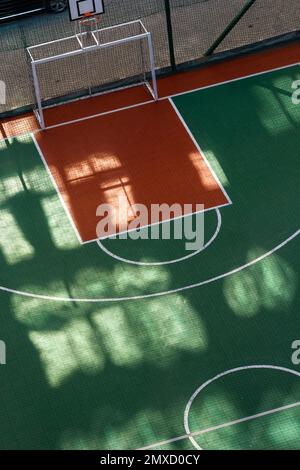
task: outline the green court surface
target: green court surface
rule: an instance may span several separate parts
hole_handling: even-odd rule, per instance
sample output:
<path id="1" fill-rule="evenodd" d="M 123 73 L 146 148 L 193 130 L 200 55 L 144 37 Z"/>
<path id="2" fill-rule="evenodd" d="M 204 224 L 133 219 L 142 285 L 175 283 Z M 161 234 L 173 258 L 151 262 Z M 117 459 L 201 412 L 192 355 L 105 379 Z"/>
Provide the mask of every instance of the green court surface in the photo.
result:
<path id="1" fill-rule="evenodd" d="M 136 449 L 150 446 L 156 449 L 300 449 L 299 438 L 300 367 L 292 364 L 292 342 L 300 337 L 300 252 L 299 247 L 300 215 L 300 106 L 292 103 L 292 82 L 300 78 L 300 68 L 295 66 L 174 97 L 173 102 L 232 200 L 232 205 L 205 213 L 206 249 L 187 260 L 165 263 L 187 255 L 182 241 L 106 240 L 103 245 L 115 255 L 110 257 L 96 243 L 80 245 L 30 135 L 0 141 L 0 285 L 0 336 L 7 344 L 7 365 L 0 368 L 1 405 L 0 410 L 0 449 Z M 190 440 L 184 420 L 186 407 L 195 391 L 219 374 L 219 378 L 209 383 L 193 398 L 187 418 L 191 433 L 197 434 Z M 144 265 L 120 261 L 115 257 L 122 257 Z"/>

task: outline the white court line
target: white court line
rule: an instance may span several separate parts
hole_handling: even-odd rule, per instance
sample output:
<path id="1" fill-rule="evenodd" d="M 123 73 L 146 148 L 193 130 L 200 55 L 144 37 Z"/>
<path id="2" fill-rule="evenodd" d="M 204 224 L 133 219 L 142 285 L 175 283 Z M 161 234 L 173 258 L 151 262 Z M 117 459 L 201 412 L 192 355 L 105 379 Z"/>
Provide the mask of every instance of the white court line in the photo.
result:
<path id="1" fill-rule="evenodd" d="M 97 240 L 97 243 L 101 250 L 105 252 L 109 256 L 119 261 L 124 262 L 130 264 L 144 266 L 157 266 L 174 264 L 180 262 L 184 261 L 199 254 L 201 252 L 208 248 L 214 241 L 217 237 L 220 231 L 222 223 L 222 218 L 219 209 L 216 209 L 217 219 L 217 226 L 215 232 L 212 237 L 204 246 L 197 250 L 183 257 L 171 260 L 159 262 L 146 262 L 136 261 L 121 257 L 116 255 L 105 247 L 102 243 L 100 239 Z"/>
<path id="2" fill-rule="evenodd" d="M 175 94 L 162 97 L 155 101 L 153 100 L 143 102 L 109 111 L 69 121 L 62 123 L 60 123 L 47 127 L 43 130 L 39 129 L 35 132 L 42 132 L 46 129 L 51 129 L 68 125 L 103 116 L 117 112 L 131 109 L 150 104 L 154 104 L 158 101 L 168 100 L 174 98 L 178 96 L 182 96 L 188 94 L 224 85 L 258 76 L 269 73 L 293 67 L 299 64 L 299 60 L 298 62 L 284 66 L 279 67 L 255 73 L 240 77 L 209 85 L 182 92 Z"/>
<path id="3" fill-rule="evenodd" d="M 80 244 L 82 244 L 82 240 L 78 230 L 71 215 L 69 210 L 66 205 L 62 195 L 58 187 L 50 169 L 47 164 L 46 160 L 38 143 L 34 134 L 30 133 L 31 137 L 33 141 L 37 151 L 42 161 L 50 179 L 56 192 L 58 196 L 62 206 L 73 229 Z"/>
<path id="4" fill-rule="evenodd" d="M 44 130 L 40 129 L 39 129 L 34 132 L 42 132 L 45 130 L 49 130 L 65 126 L 66 125 L 70 125 L 79 123 L 83 121 L 89 120 L 116 113 L 140 107 L 146 105 L 151 104 L 155 104 L 155 100 L 150 100 L 144 102 L 138 103 L 124 107 L 111 110 L 100 113 L 93 115 L 80 118 L 65 122 L 66 123 L 60 123 L 49 126 L 47 126 Z"/>
<path id="5" fill-rule="evenodd" d="M 52 301 L 63 302 L 106 303 L 140 300 L 154 298 L 175 294 L 213 283 L 240 272 L 245 269 L 254 265 L 278 251 L 300 235 L 300 229 L 293 233 L 293 234 L 271 250 L 265 253 L 257 258 L 234 269 L 214 277 L 192 284 L 173 289 L 154 293 L 123 297 L 107 298 L 83 298 L 69 297 L 49 296 L 41 294 L 35 294 L 10 288 L 4 286 L 0 286 L 0 291 L 1 291 L 26 297 Z"/>
<path id="6" fill-rule="evenodd" d="M 43 132 L 46 130 L 73 124 L 84 121 L 115 113 L 124 111 L 146 105 L 157 103 L 153 100 L 149 100 L 141 103 L 137 103 L 132 105 L 123 107 L 81 118 L 61 123 L 46 127 L 44 130 L 40 129 L 37 129 L 31 132 L 32 133 L 26 132 L 22 133 L 15 136 L 0 138 L 0 142 L 13 138 L 19 138 L 32 134 Z M 273 68 L 240 77 L 238 77 L 209 85 L 208 85 L 178 93 L 161 97 L 157 101 L 169 100 L 182 95 L 189 94 L 203 90 L 228 84 L 242 80 L 249 79 L 258 76 L 294 67 L 300 64 L 299 61 L 288 65 Z M 73 100 L 65 103 L 77 102 Z M 58 104 L 53 106 L 59 106 Z M 110 91 L 106 92 L 109 93 Z"/>
<path id="7" fill-rule="evenodd" d="M 239 372 L 251 370 L 266 369 L 274 370 L 287 373 L 295 376 L 300 377 L 300 372 L 287 368 L 281 366 L 267 365 L 251 365 L 249 366 L 245 366 L 239 367 L 225 371 L 208 380 L 199 387 L 198 387 L 189 400 L 184 412 L 184 427 L 186 432 L 189 436 L 189 438 L 194 447 L 199 450 L 203 450 L 194 438 L 193 436 L 190 436 L 191 433 L 189 425 L 189 415 L 191 407 L 194 401 L 199 394 L 201 392 L 212 383 L 226 376 Z"/>
<path id="8" fill-rule="evenodd" d="M 223 372 L 208 380 L 199 387 L 198 387 L 189 400 L 184 413 L 184 426 L 186 434 L 149 445 L 139 449 L 140 450 L 147 450 L 159 446 L 165 445 L 186 439 L 190 439 L 195 448 L 199 450 L 203 450 L 193 438 L 210 432 L 228 427 L 238 424 L 256 419 L 300 406 L 300 402 L 297 402 L 287 405 L 262 412 L 242 418 L 234 420 L 204 429 L 193 432 L 190 431 L 188 420 L 191 407 L 194 401 L 201 391 L 214 382 L 228 375 L 247 370 L 274 370 L 286 373 L 300 377 L 300 373 L 298 371 L 280 366 L 270 365 L 250 365 L 234 368 Z"/>
<path id="9" fill-rule="evenodd" d="M 59 103 L 48 105 L 43 109 L 46 110 L 56 108 L 76 102 L 76 103 L 82 101 L 87 100 L 91 98 L 96 98 L 100 96 L 104 96 L 110 94 L 116 94 L 121 91 L 130 89 L 131 88 L 136 88 L 144 85 L 144 82 L 138 82 L 140 83 L 132 84 L 115 89 L 110 89 L 100 92 L 98 92 L 92 95 L 93 96 L 89 95 L 80 96 L 70 101 L 71 100 L 60 101 Z M 153 100 L 149 101 L 153 103 Z"/>
<path id="10" fill-rule="evenodd" d="M 223 194 L 229 203 L 230 204 L 232 204 L 231 198 L 229 196 L 209 162 L 205 155 L 205 152 L 203 152 L 199 144 L 192 133 L 183 117 L 172 99 L 170 97 L 169 102 L 174 110 L 179 119 L 196 148 L 205 162 L 211 173 L 218 184 Z"/>
<path id="11" fill-rule="evenodd" d="M 300 406 L 300 402 L 296 402 L 291 404 L 269 410 L 259 413 L 242 418 L 211 427 L 173 438 L 165 440 L 136 450 L 147 450 L 160 446 L 165 445 L 194 437 L 200 436 L 211 432 L 225 428 L 245 422 L 257 419 L 265 416 L 274 414 Z"/>

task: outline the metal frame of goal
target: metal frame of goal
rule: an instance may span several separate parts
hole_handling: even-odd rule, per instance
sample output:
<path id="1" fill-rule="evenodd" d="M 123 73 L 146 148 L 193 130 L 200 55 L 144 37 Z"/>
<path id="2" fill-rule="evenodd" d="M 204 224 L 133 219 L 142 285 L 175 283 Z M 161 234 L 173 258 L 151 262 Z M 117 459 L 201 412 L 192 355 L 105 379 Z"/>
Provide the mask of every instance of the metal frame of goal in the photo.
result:
<path id="1" fill-rule="evenodd" d="M 44 109 L 71 101 L 133 86 L 144 85 L 154 100 L 158 100 L 158 94 L 153 46 L 151 34 L 140 20 L 130 22 L 110 27 L 85 31 L 81 30 L 72 36 L 33 46 L 27 48 L 31 65 L 35 99 L 34 111 L 41 128 L 46 129 Z"/>

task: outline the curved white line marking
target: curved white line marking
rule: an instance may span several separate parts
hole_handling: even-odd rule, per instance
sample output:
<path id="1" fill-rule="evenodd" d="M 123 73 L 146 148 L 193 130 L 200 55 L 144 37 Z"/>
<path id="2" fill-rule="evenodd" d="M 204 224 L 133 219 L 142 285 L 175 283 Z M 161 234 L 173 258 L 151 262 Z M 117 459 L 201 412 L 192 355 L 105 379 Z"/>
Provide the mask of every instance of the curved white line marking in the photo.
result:
<path id="1" fill-rule="evenodd" d="M 217 216 L 217 225 L 216 230 L 211 239 L 201 248 L 183 257 L 171 260 L 159 262 L 146 262 L 136 261 L 121 257 L 113 253 L 104 246 L 99 238 L 97 241 L 97 243 L 101 250 L 111 257 L 119 261 L 124 262 L 128 264 L 143 266 L 157 266 L 174 264 L 180 262 L 184 261 L 190 258 L 195 256 L 210 246 L 214 241 L 217 237 L 220 231 L 222 223 L 221 211 L 217 208 L 215 209 Z"/>
<path id="2" fill-rule="evenodd" d="M 62 302 L 70 302 L 99 303 L 118 302 L 134 300 L 138 300 L 158 297 L 185 291 L 191 289 L 212 283 L 239 272 L 261 261 L 281 249 L 300 234 L 300 228 L 284 241 L 268 252 L 253 260 L 239 267 L 227 272 L 200 282 L 178 288 L 160 292 L 148 294 L 124 297 L 108 298 L 84 298 L 66 297 L 48 296 L 40 294 L 35 294 L 24 291 L 22 291 L 0 286 L 0 291 L 37 299 Z"/>
<path id="3" fill-rule="evenodd" d="M 300 373 L 294 370 L 279 366 L 269 365 L 252 365 L 248 366 L 244 366 L 228 370 L 224 372 L 217 375 L 211 379 L 208 380 L 197 389 L 193 394 L 189 400 L 184 413 L 184 426 L 187 436 L 196 449 L 203 450 L 198 444 L 194 438 L 197 433 L 191 433 L 189 425 L 189 415 L 191 407 L 195 399 L 202 390 L 212 383 L 225 376 L 241 371 L 253 369 L 269 369 L 276 370 L 288 373 L 300 377 Z M 236 420 L 236 423 L 240 422 L 242 420 Z M 203 431 L 199 431 L 199 434 L 204 433 Z M 263 415 L 261 413 L 256 416 Z M 234 425 L 234 422 L 229 423 Z"/>

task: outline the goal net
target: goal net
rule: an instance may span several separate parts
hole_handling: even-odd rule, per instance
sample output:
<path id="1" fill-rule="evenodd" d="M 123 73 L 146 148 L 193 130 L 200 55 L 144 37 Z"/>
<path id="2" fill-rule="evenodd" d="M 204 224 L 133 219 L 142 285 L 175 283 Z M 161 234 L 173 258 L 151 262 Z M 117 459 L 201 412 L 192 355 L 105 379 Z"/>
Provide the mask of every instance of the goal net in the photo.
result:
<path id="1" fill-rule="evenodd" d="M 124 87 L 144 85 L 154 100 L 158 99 L 153 49 L 151 34 L 139 20 L 128 23 L 102 29 L 97 29 L 78 33 L 73 36 L 27 48 L 32 68 L 32 76 L 36 100 L 35 113 L 41 127 L 45 128 L 47 124 L 44 110 L 48 107 L 80 98 L 87 97 Z"/>

